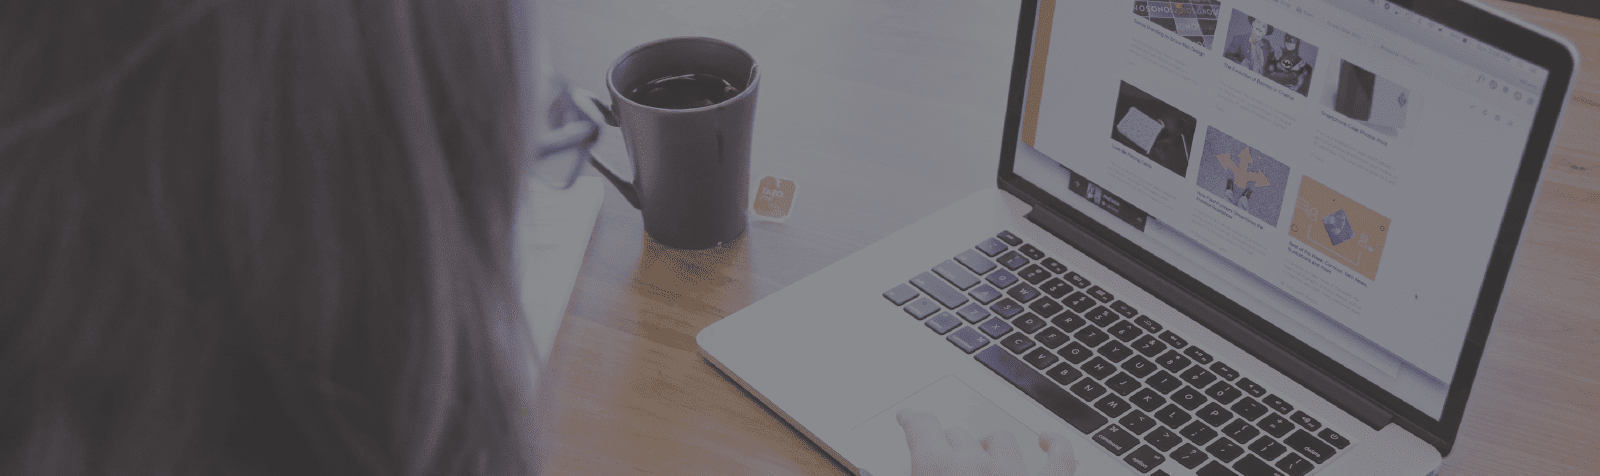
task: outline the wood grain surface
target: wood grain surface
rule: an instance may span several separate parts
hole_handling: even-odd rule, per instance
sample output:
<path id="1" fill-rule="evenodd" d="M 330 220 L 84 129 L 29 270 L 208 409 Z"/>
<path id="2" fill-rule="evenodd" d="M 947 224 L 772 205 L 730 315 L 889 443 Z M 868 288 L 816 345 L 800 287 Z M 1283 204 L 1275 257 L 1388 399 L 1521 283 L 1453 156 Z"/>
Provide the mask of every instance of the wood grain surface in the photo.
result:
<path id="1" fill-rule="evenodd" d="M 541 38 L 550 42 L 551 64 L 575 86 L 604 94 L 603 72 L 618 55 L 635 45 L 667 36 L 712 36 L 738 44 L 753 53 L 764 71 L 755 124 L 753 174 L 791 178 L 799 184 L 793 214 L 783 223 L 752 222 L 747 235 L 722 248 L 702 251 L 667 250 L 645 236 L 638 212 L 610 188 L 545 379 L 552 387 L 543 446 L 547 474 L 844 474 L 842 469 L 702 360 L 694 337 L 701 328 L 993 182 L 1018 8 L 1015 3 L 950 0 L 565 0 L 540 5 Z M 1496 326 L 1493 330 L 1455 452 L 1446 459 L 1443 475 L 1592 474 L 1600 464 L 1600 320 L 1593 316 L 1600 307 L 1600 236 L 1600 138 L 1600 21 L 1517 4 L 1484 0 L 1574 40 L 1583 52 L 1582 71 Z M 619 131 L 605 130 L 596 154 L 615 167 L 628 168 Z"/>

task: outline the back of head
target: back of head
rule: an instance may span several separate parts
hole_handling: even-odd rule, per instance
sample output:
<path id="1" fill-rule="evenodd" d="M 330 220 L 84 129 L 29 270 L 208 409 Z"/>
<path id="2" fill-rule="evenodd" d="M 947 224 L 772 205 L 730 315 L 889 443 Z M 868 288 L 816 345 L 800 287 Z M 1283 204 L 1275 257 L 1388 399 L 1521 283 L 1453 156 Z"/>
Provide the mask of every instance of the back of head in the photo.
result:
<path id="1" fill-rule="evenodd" d="M 532 469 L 529 350 L 508 267 L 514 189 L 517 185 L 515 100 L 506 0 L 440 0 L 21 0 L 0 4 L 0 186 L 0 436 L 0 474 L 373 474 L 528 474 Z"/>

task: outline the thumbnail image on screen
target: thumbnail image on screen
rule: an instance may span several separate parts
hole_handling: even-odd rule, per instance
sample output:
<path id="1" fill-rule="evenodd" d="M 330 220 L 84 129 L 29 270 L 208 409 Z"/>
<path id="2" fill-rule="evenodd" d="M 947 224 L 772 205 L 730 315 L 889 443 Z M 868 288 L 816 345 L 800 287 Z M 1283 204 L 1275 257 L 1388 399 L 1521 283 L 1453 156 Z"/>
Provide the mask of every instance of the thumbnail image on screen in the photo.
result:
<path id="1" fill-rule="evenodd" d="M 1291 236 L 1371 280 L 1375 280 L 1391 220 L 1308 176 L 1303 176 L 1290 229 Z"/>
<path id="2" fill-rule="evenodd" d="M 1202 46 L 1209 49 L 1212 45 L 1218 17 L 1217 13 L 1220 9 L 1220 2 L 1215 0 L 1152 1 L 1136 0 L 1134 8 L 1135 14 Z"/>
<path id="3" fill-rule="evenodd" d="M 1188 166 L 1188 156 L 1197 124 L 1194 117 L 1123 81 L 1116 102 L 1112 139 L 1181 176 L 1185 176 Z"/>
<path id="4" fill-rule="evenodd" d="M 1398 131 L 1405 127 L 1409 94 L 1408 89 L 1347 61 L 1341 60 L 1338 82 L 1332 94 L 1321 99 L 1324 105 L 1347 117 L 1361 122 L 1376 132 L 1392 136 L 1398 135 Z"/>
<path id="5" fill-rule="evenodd" d="M 1223 57 L 1251 71 L 1304 96 L 1308 94 L 1312 72 L 1316 63 L 1318 48 L 1297 37 L 1238 10 L 1233 9 L 1231 16 Z"/>
<path id="6" fill-rule="evenodd" d="M 1276 227 L 1280 216 L 1290 173 L 1290 167 L 1213 127 L 1208 126 L 1197 172 L 1197 185 L 1270 225 Z"/>

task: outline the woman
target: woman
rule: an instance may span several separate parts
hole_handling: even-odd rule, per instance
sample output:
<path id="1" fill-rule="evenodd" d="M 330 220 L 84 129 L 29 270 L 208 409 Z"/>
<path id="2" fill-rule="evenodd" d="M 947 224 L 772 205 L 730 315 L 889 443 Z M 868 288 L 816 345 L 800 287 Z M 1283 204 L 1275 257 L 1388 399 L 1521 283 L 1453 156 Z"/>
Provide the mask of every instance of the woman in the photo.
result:
<path id="1" fill-rule="evenodd" d="M 532 361 L 507 267 L 514 191 L 518 185 L 516 99 L 505 1 L 381 0 L 250 1 L 196 0 L 23 1 L 0 5 L 0 183 L 0 401 L 0 475 L 160 474 L 333 475 L 526 474 L 534 473 Z"/>

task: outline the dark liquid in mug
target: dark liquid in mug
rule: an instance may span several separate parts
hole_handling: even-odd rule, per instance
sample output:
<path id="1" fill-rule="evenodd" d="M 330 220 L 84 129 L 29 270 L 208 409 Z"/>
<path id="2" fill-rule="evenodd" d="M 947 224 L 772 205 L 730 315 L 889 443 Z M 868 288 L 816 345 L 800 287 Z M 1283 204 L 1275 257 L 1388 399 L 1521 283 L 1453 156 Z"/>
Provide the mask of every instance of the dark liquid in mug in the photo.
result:
<path id="1" fill-rule="evenodd" d="M 667 109 L 689 109 L 710 106 L 732 98 L 741 92 L 741 88 L 718 76 L 704 73 L 692 73 L 658 78 L 632 88 L 624 95 L 627 99 L 646 106 Z"/>

